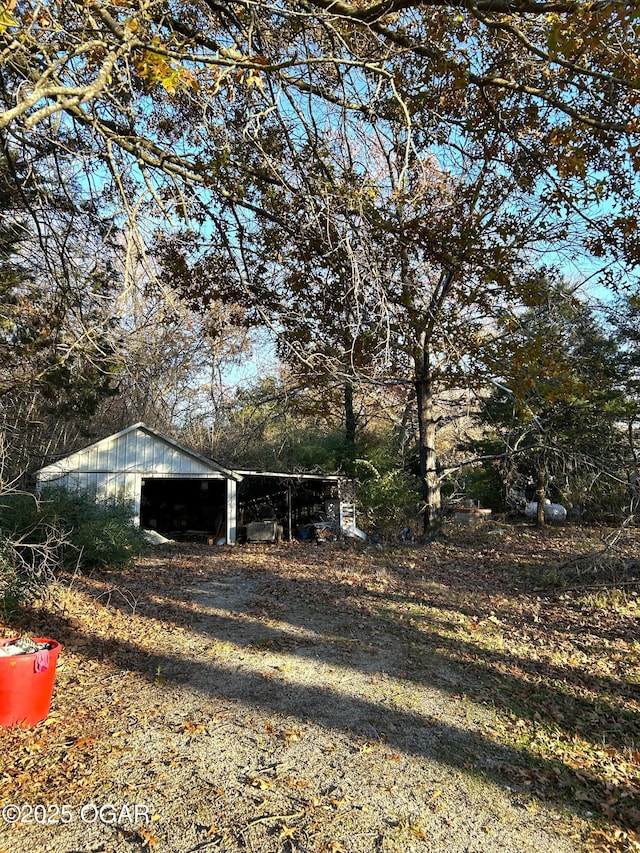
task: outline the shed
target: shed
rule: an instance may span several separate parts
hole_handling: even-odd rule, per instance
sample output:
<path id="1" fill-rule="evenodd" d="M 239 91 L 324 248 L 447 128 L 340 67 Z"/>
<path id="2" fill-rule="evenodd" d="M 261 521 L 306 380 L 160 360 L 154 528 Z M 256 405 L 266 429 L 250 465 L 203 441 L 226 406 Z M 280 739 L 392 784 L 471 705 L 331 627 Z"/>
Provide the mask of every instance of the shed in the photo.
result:
<path id="1" fill-rule="evenodd" d="M 121 499 L 132 503 L 135 523 L 166 534 L 196 531 L 235 542 L 237 533 L 237 485 L 243 477 L 140 422 L 40 469 L 36 474 L 38 488 L 48 485 L 88 491 L 98 498 Z"/>
<path id="2" fill-rule="evenodd" d="M 241 540 L 247 538 L 247 524 L 267 519 L 277 520 L 282 526 L 282 531 L 284 539 L 292 539 L 315 522 L 325 522 L 342 529 L 348 526 L 344 516 L 348 506 L 353 513 L 355 509 L 352 503 L 347 504 L 342 501 L 345 481 L 344 476 L 319 473 L 295 473 L 237 470 L 243 480 L 238 486 L 238 532 Z"/>

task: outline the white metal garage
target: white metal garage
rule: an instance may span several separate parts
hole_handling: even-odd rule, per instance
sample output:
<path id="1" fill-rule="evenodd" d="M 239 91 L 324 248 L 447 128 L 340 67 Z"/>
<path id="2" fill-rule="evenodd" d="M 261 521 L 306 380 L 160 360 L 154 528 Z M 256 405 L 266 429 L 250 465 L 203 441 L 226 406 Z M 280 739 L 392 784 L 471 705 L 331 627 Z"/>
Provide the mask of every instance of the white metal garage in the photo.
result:
<path id="1" fill-rule="evenodd" d="M 136 524 L 161 530 L 164 513 L 171 515 L 173 524 L 178 523 L 225 537 L 227 542 L 235 542 L 237 534 L 236 507 L 237 503 L 236 484 L 242 480 L 242 476 L 187 448 L 142 423 L 137 423 L 39 470 L 36 474 L 38 487 L 47 485 L 87 491 L 99 499 L 110 498 L 128 501 L 132 504 Z"/>

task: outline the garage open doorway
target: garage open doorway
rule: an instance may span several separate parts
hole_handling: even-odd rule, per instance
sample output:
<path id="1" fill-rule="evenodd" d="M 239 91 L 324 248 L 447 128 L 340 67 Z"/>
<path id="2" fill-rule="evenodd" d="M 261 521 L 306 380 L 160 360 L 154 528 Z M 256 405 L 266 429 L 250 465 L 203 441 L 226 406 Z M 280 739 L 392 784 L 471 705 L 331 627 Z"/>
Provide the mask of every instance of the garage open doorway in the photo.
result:
<path id="1" fill-rule="evenodd" d="M 226 535 L 226 521 L 227 483 L 224 479 L 142 478 L 140 522 L 143 528 L 155 530 L 168 538 L 180 540 L 198 539 L 210 537 L 216 540 Z"/>

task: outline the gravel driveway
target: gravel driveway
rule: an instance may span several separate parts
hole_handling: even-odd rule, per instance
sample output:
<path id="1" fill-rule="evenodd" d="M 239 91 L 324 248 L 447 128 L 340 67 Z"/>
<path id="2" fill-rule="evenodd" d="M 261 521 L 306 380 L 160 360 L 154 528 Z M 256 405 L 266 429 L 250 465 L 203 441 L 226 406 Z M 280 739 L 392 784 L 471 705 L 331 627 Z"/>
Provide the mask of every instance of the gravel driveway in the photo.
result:
<path id="1" fill-rule="evenodd" d="M 16 853 L 127 853 L 131 851 L 297 851 L 367 853 L 371 851 L 436 851 L 446 853 L 569 853 L 583 849 L 571 836 L 570 821 L 533 798 L 517 781 L 523 755 L 485 735 L 490 709 L 469 697 L 469 673 L 448 660 L 445 649 L 420 651 L 405 630 L 412 620 L 411 597 L 380 567 L 353 573 L 359 556 L 331 544 L 319 549 L 283 545 L 277 548 L 218 549 L 174 546 L 142 560 L 137 573 L 120 578 L 76 579 L 36 614 L 25 628 L 43 630 L 63 643 L 52 713 L 46 723 L 31 731 L 2 731 L 2 803 L 17 805 L 0 826 L 0 849 Z M 505 783 L 505 768 L 515 769 L 512 784 Z"/>

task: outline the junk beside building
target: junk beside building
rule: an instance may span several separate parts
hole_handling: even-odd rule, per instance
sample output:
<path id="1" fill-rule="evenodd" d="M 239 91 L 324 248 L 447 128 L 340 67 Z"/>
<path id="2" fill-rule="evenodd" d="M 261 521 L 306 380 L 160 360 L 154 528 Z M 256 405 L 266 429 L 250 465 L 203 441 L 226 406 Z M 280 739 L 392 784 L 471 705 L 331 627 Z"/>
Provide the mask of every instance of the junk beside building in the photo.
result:
<path id="1" fill-rule="evenodd" d="M 250 543 L 253 542 L 265 542 L 276 543 L 281 541 L 283 533 L 283 526 L 275 519 L 270 520 L 250 522 L 246 526 L 246 541 Z"/>
<path id="2" fill-rule="evenodd" d="M 474 526 L 488 520 L 492 514 L 492 510 L 480 507 L 479 502 L 470 500 L 465 502 L 464 505 L 456 507 L 453 514 L 453 522 L 469 526 Z"/>
<path id="3" fill-rule="evenodd" d="M 566 520 L 567 516 L 567 510 L 563 505 L 556 503 L 552 503 L 547 499 L 544 503 L 544 513 L 545 521 L 550 522 L 562 522 Z M 534 520 L 537 518 L 538 503 L 534 502 L 528 502 L 525 506 L 524 512 L 527 519 Z"/>

